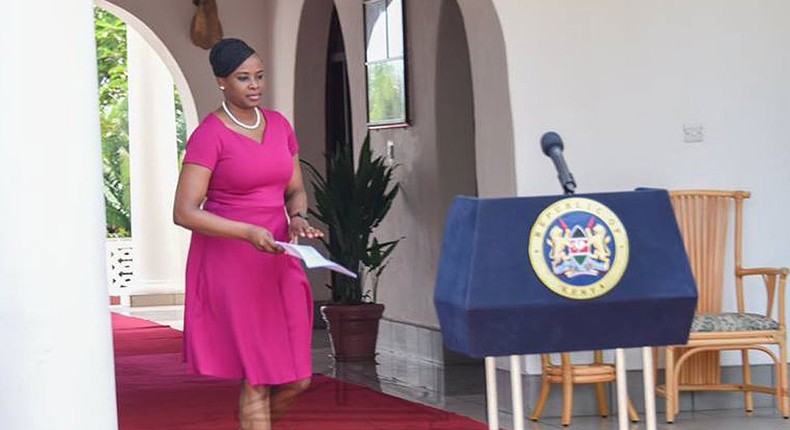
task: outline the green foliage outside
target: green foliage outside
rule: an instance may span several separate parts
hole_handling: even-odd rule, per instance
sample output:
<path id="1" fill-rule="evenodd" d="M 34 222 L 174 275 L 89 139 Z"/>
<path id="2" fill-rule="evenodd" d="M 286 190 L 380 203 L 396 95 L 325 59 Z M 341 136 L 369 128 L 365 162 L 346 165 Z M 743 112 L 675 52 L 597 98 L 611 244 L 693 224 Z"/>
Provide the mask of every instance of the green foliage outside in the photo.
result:
<path id="1" fill-rule="evenodd" d="M 94 10 L 99 90 L 99 105 L 104 181 L 104 190 L 108 237 L 128 237 L 131 233 L 131 222 L 129 174 L 128 103 L 126 26 L 119 18 L 95 6 Z"/>
<path id="2" fill-rule="evenodd" d="M 178 165 L 181 166 L 186 146 L 186 121 L 183 109 L 183 107 L 180 95 L 174 85 L 174 96 L 176 120 L 176 133 L 178 156 Z"/>
<path id="3" fill-rule="evenodd" d="M 387 62 L 368 64 L 369 123 L 374 124 L 406 122 L 405 104 L 405 97 L 403 60 L 393 60 Z"/>
<path id="4" fill-rule="evenodd" d="M 95 30 L 97 59 L 100 126 L 101 130 L 105 201 L 107 225 L 107 233 L 109 237 L 127 237 L 131 235 L 131 210 L 129 138 L 128 129 L 128 87 L 126 26 L 121 20 L 105 10 L 94 6 Z M 180 98 L 174 87 L 174 99 L 176 112 L 177 140 L 180 162 L 186 143 L 186 125 Z"/>

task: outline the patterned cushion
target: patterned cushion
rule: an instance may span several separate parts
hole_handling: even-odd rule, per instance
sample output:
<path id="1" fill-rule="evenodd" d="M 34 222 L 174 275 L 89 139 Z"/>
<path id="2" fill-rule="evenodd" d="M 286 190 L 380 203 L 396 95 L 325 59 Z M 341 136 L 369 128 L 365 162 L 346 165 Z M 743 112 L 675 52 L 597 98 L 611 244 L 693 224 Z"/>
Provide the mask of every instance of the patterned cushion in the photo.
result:
<path id="1" fill-rule="evenodd" d="M 745 313 L 719 313 L 717 314 L 699 314 L 694 317 L 691 328 L 691 332 L 722 332 L 745 331 L 772 330 L 779 330 L 779 323 L 762 315 Z"/>

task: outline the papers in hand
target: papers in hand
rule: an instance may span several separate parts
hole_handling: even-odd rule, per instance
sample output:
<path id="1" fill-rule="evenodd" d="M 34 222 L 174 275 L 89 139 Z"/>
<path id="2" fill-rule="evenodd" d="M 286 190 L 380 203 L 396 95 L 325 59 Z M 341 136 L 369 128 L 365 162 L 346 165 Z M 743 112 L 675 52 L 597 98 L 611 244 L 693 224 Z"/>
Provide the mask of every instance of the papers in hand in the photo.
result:
<path id="1" fill-rule="evenodd" d="M 354 273 L 333 261 L 327 259 L 319 253 L 316 249 L 311 246 L 305 245 L 299 245 L 278 241 L 276 243 L 284 248 L 287 254 L 303 260 L 306 267 L 311 268 L 326 268 L 353 278 L 358 277 Z"/>

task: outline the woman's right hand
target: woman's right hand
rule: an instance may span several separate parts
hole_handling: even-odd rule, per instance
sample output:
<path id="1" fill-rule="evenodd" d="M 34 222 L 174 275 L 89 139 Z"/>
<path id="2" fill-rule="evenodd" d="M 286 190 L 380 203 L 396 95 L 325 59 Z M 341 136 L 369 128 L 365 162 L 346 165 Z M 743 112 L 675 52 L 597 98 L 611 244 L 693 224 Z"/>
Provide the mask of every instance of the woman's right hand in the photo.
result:
<path id="1" fill-rule="evenodd" d="M 251 226 L 247 234 L 247 240 L 258 250 L 274 254 L 280 254 L 284 252 L 284 250 L 280 245 L 276 244 L 275 240 L 271 232 L 264 228 L 256 226 Z"/>

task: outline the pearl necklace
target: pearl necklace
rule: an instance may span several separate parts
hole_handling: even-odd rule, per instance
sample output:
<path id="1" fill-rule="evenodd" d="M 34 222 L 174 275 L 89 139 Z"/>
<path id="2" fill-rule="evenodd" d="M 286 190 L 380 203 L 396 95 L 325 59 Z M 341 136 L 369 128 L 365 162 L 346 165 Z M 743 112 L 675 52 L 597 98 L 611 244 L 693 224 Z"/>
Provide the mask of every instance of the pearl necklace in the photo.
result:
<path id="1" fill-rule="evenodd" d="M 251 130 L 255 130 L 260 126 L 261 122 L 261 115 L 260 111 L 256 106 L 255 110 L 256 116 L 256 120 L 253 125 L 249 125 L 245 124 L 238 119 L 232 114 L 225 101 L 222 102 L 222 107 L 224 111 L 233 122 L 237 125 L 245 129 Z"/>

